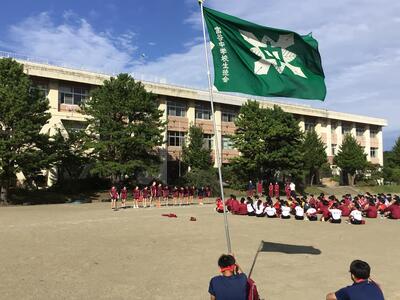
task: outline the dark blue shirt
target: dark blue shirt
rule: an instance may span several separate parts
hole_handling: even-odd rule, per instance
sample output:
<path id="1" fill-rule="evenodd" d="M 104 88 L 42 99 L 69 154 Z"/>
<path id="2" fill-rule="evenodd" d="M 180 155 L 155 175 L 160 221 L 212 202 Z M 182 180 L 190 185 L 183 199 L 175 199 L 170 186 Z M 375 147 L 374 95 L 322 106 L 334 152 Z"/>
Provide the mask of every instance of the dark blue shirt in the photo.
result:
<path id="1" fill-rule="evenodd" d="M 221 275 L 213 277 L 210 281 L 209 288 L 209 293 L 214 296 L 215 296 L 217 300 L 247 300 L 247 276 L 243 273 L 239 274 L 228 277 Z"/>
<path id="2" fill-rule="evenodd" d="M 341 289 L 335 293 L 337 300 L 384 300 L 383 294 L 381 290 L 375 283 L 365 280 L 366 281 L 359 282 Z"/>

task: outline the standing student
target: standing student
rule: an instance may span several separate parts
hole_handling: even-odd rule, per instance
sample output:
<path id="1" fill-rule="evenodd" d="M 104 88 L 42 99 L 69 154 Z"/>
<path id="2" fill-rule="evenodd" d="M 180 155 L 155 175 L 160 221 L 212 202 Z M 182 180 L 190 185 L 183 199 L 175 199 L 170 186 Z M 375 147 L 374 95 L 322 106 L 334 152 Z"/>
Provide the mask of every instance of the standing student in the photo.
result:
<path id="1" fill-rule="evenodd" d="M 193 204 L 194 195 L 195 191 L 195 187 L 194 186 L 190 186 L 188 189 L 189 199 L 189 203 L 192 204 Z"/>
<path id="2" fill-rule="evenodd" d="M 187 206 L 188 204 L 189 206 L 189 188 L 187 185 L 184 189 L 184 198 Z"/>
<path id="3" fill-rule="evenodd" d="M 173 204 L 175 207 L 178 203 L 179 195 L 179 190 L 176 185 L 175 187 L 174 185 L 173 194 Z"/>
<path id="4" fill-rule="evenodd" d="M 274 194 L 274 187 L 272 182 L 271 181 L 268 187 L 269 194 L 268 192 L 268 194 L 270 198 L 273 198 Z"/>
<path id="5" fill-rule="evenodd" d="M 204 193 L 204 187 L 200 187 L 202 188 L 199 188 L 197 192 L 198 196 L 198 199 L 199 205 L 203 205 L 203 197 L 205 196 Z"/>
<path id="6" fill-rule="evenodd" d="M 151 207 L 151 200 L 150 191 L 149 191 L 147 186 L 146 185 L 143 189 L 142 193 L 143 195 L 143 207 L 147 207 L 147 203 L 149 203 Z"/>
<path id="7" fill-rule="evenodd" d="M 163 199 L 165 206 L 169 206 L 169 189 L 168 185 L 165 185 L 163 189 Z"/>
<path id="8" fill-rule="evenodd" d="M 138 186 L 136 186 L 132 193 L 133 199 L 133 208 L 139 208 L 138 204 L 140 200 L 142 200 L 142 205 L 144 208 L 143 203 L 143 199 L 140 199 L 141 198 L 141 194 L 140 190 Z"/>
<path id="9" fill-rule="evenodd" d="M 250 179 L 249 182 L 247 186 L 247 195 L 248 197 L 252 197 L 254 194 L 254 185 L 252 181 Z"/>
<path id="10" fill-rule="evenodd" d="M 113 209 L 117 209 L 117 202 L 118 196 L 118 192 L 115 186 L 112 186 L 111 191 L 110 189 L 109 194 L 111 201 L 111 208 Z"/>
<path id="11" fill-rule="evenodd" d="M 280 188 L 278 182 L 275 182 L 274 189 L 274 194 L 276 198 L 280 196 Z"/>
<path id="12" fill-rule="evenodd" d="M 258 180 L 257 185 L 257 194 L 260 196 L 262 196 L 263 192 L 263 184 L 261 180 Z"/>
<path id="13" fill-rule="evenodd" d="M 126 186 L 124 186 L 121 190 L 120 194 L 121 202 L 121 206 L 122 208 L 126 208 L 126 204 L 127 196 L 128 192 Z"/>
<path id="14" fill-rule="evenodd" d="M 294 182 L 290 182 L 289 186 L 290 188 L 290 193 L 291 197 L 296 198 L 296 186 Z"/>
<path id="15" fill-rule="evenodd" d="M 285 190 L 286 198 L 289 199 L 290 197 L 290 187 L 288 182 L 286 182 L 285 186 Z"/>
<path id="16" fill-rule="evenodd" d="M 150 189 L 150 197 L 151 195 L 150 202 L 150 207 L 152 206 L 152 202 L 155 201 L 156 201 L 157 195 L 157 185 L 156 181 L 153 181 L 153 182 Z"/>
<path id="17" fill-rule="evenodd" d="M 326 300 L 384 300 L 384 296 L 382 291 L 380 287 L 370 278 L 370 273 L 371 269 L 368 263 L 360 260 L 354 260 L 350 265 L 350 269 L 351 279 L 353 283 L 351 286 L 348 286 L 339 290 L 334 293 L 330 293 L 326 295 Z"/>
<path id="18" fill-rule="evenodd" d="M 221 275 L 216 276 L 211 279 L 209 285 L 208 291 L 211 297 L 211 300 L 247 300 L 247 277 L 242 271 L 237 263 L 235 259 L 232 255 L 228 255 L 222 254 L 218 260 L 218 266 L 219 266 Z"/>
<path id="19" fill-rule="evenodd" d="M 184 193 L 184 187 L 180 187 L 179 192 L 179 205 L 181 206 L 183 205 Z"/>

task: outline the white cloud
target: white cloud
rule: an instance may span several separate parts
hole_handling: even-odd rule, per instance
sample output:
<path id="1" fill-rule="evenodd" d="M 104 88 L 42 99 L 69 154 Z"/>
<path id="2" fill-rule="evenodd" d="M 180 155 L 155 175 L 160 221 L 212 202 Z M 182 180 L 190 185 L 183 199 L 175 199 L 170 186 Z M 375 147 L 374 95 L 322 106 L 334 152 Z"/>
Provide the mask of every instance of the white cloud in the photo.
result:
<path id="1" fill-rule="evenodd" d="M 127 32 L 116 36 L 111 33 L 97 33 L 85 19 L 78 18 L 76 14 L 71 11 L 65 12 L 61 24 L 55 24 L 49 14 L 45 12 L 29 18 L 18 24 L 11 26 L 10 30 L 11 46 L 15 52 L 25 52 L 34 57 L 43 57 L 52 62 L 63 62 L 74 66 L 109 72 L 120 72 L 129 69 L 134 63 L 131 58 L 136 48 L 133 44 L 133 40 L 136 35 L 132 32 Z"/>

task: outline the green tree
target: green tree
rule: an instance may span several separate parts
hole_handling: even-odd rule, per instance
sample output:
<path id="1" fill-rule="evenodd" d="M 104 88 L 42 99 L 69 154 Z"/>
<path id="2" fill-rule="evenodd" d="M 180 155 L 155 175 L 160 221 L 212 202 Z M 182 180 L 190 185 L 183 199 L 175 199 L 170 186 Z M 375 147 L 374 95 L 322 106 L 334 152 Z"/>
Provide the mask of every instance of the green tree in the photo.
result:
<path id="1" fill-rule="evenodd" d="M 357 141 L 351 134 L 346 134 L 337 154 L 334 158 L 334 162 L 341 170 L 343 173 L 348 175 L 348 180 L 350 185 L 354 185 L 355 177 L 357 171 L 363 172 L 367 165 L 367 154 L 364 153 L 363 149 Z"/>
<path id="2" fill-rule="evenodd" d="M 59 130 L 56 135 L 52 136 L 51 139 L 54 140 L 54 152 L 56 155 L 56 161 L 55 165 L 58 170 L 58 181 L 62 182 L 65 178 L 65 174 L 71 181 L 77 180 L 82 174 L 84 170 L 88 165 L 90 163 L 90 159 L 84 146 L 84 143 L 86 135 L 85 131 L 73 130 L 65 130 L 63 133 Z"/>
<path id="3" fill-rule="evenodd" d="M 391 151 L 386 151 L 383 153 L 384 163 L 383 171 L 383 175 L 386 181 L 400 183 L 400 136 L 396 141 L 396 142 Z"/>
<path id="4" fill-rule="evenodd" d="M 392 149 L 392 155 L 391 159 L 390 159 L 394 166 L 399 167 L 400 169 L 400 137 L 396 140 L 395 144 Z"/>
<path id="5" fill-rule="evenodd" d="M 243 183 L 250 179 L 266 177 L 272 179 L 276 176 L 278 172 L 282 175 L 289 175 L 293 177 L 299 176 L 302 171 L 302 158 L 301 149 L 302 133 L 293 115 L 285 112 L 278 105 L 271 108 L 261 108 L 258 102 L 249 100 L 241 108 L 239 115 L 235 120 L 236 130 L 232 138 L 234 146 L 240 151 L 241 155 L 232 159 L 232 169 L 241 176 Z"/>
<path id="6" fill-rule="evenodd" d="M 182 151 L 182 159 L 183 163 L 192 169 L 206 170 L 211 168 L 212 164 L 211 149 L 205 146 L 204 143 L 203 131 L 201 127 L 195 126 L 194 125 L 189 127 L 189 140 L 188 145 L 184 145 Z"/>
<path id="7" fill-rule="evenodd" d="M 165 123 L 161 119 L 163 111 L 159 110 L 155 95 L 146 91 L 143 85 L 135 81 L 129 74 L 121 74 L 116 77 L 105 81 L 103 85 L 94 90 L 91 95 L 91 99 L 84 104 L 83 109 L 88 116 L 87 120 L 89 125 L 89 137 L 85 146 L 90 149 L 95 162 L 91 172 L 98 175 L 108 177 L 115 183 L 119 181 L 126 176 L 131 176 L 135 178 L 141 174 L 154 174 L 158 171 L 161 161 L 157 147 L 163 144 L 163 134 Z"/>
<path id="8" fill-rule="evenodd" d="M 312 186 L 316 177 L 317 179 L 319 175 L 319 171 L 323 165 L 327 162 L 327 155 L 325 151 L 326 147 L 317 133 L 313 130 L 306 132 L 304 140 L 302 144 L 302 149 L 304 166 L 304 170 L 307 171 L 310 184 Z"/>
<path id="9" fill-rule="evenodd" d="M 47 150 L 50 149 L 48 136 L 39 132 L 50 118 L 50 114 L 46 112 L 48 109 L 48 101 L 43 94 L 33 87 L 32 83 L 27 75 L 23 73 L 23 66 L 11 59 L 0 59 L 0 181 L 1 187 L 0 202 L 7 203 L 9 200 L 9 189 L 18 172 L 22 172 L 26 178 L 26 182 L 30 184 L 42 174 L 42 170 L 48 167 L 54 158 Z"/>

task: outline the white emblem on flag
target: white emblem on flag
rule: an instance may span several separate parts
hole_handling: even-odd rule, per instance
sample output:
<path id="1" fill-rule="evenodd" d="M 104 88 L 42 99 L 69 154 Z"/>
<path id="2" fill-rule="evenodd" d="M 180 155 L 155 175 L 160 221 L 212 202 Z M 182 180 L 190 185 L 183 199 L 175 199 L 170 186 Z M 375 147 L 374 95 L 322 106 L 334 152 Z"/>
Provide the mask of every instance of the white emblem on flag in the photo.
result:
<path id="1" fill-rule="evenodd" d="M 305 78 L 307 78 L 300 67 L 292 65 L 291 62 L 296 58 L 296 54 L 286 49 L 288 47 L 294 44 L 294 38 L 293 34 L 279 35 L 278 42 L 265 35 L 260 42 L 253 33 L 241 30 L 239 30 L 242 37 L 253 46 L 250 50 L 261 59 L 254 63 L 254 73 L 258 75 L 263 75 L 267 74 L 271 65 L 272 65 L 280 75 L 284 71 L 285 67 L 289 68 L 295 75 Z"/>

